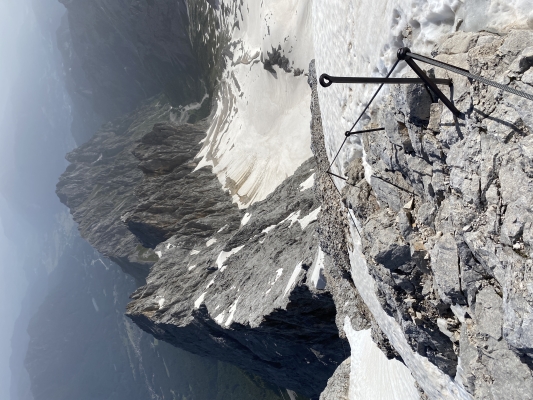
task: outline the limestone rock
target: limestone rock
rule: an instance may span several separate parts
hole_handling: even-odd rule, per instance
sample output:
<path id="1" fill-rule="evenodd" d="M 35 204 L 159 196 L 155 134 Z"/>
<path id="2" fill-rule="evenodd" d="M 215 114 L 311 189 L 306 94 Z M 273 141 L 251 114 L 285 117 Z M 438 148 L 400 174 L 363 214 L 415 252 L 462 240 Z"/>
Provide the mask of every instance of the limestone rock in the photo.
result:
<path id="1" fill-rule="evenodd" d="M 350 365 L 351 361 L 350 356 L 337 368 L 332 376 L 328 381 L 328 385 L 325 390 L 321 393 L 320 400 L 349 400 L 349 391 L 350 369 Z"/>
<path id="2" fill-rule="evenodd" d="M 186 195 L 173 195 L 174 174 L 180 174 L 181 166 L 166 174 L 158 175 L 161 197 L 167 192 L 168 215 L 165 220 L 175 218 L 177 230 L 167 229 L 171 237 L 155 246 L 159 259 L 151 269 L 146 285 L 132 294 L 126 313 L 137 325 L 157 338 L 196 354 L 229 362 L 268 381 L 310 397 L 318 397 L 336 368 L 345 358 L 335 320 L 335 307 L 329 288 L 329 274 L 324 269 L 328 264 L 320 250 L 316 230 L 320 206 L 311 189 L 301 190 L 301 185 L 315 173 L 316 164 L 309 160 L 266 199 L 249 207 L 243 216 L 228 194 L 221 191 L 220 196 L 226 196 L 228 208 L 206 208 L 202 193 L 194 188 L 196 172 L 186 171 L 192 180 L 180 179 L 181 188 L 191 188 Z M 189 225 L 179 222 L 179 208 L 186 206 L 194 223 Z M 218 187 L 206 185 L 210 196 L 214 196 Z M 326 286 L 318 286 L 320 274 L 326 279 Z M 152 222 L 145 214 L 139 213 L 137 218 Z M 221 207 L 225 204 L 223 200 L 215 202 Z M 211 180 L 216 181 L 215 175 L 211 173 Z M 205 227 L 199 228 L 202 220 Z"/>
<path id="3" fill-rule="evenodd" d="M 459 276 L 458 253 L 455 239 L 451 234 L 447 233 L 440 237 L 431 252 L 431 258 L 432 260 L 431 267 L 435 281 L 437 290 L 443 302 L 450 304 L 463 303 L 463 298 L 461 292 Z"/>
<path id="4" fill-rule="evenodd" d="M 371 277 L 371 284 L 354 274 L 355 286 L 365 291 L 366 300 L 375 296 L 380 307 L 369 307 L 392 347 L 403 357 L 411 357 L 411 352 L 417 353 L 450 377 L 451 382 L 466 389 L 466 395 L 478 399 L 529 398 L 533 392 L 533 361 L 531 271 L 533 214 L 530 204 L 533 197 L 533 122 L 531 101 L 453 75 L 454 83 L 454 104 L 465 113 L 464 119 L 455 118 L 443 104 L 435 103 L 418 87 L 393 87 L 383 101 L 372 113 L 370 124 L 385 127 L 385 134 L 365 133 L 361 139 L 366 160 L 372 173 L 369 186 L 344 187 L 345 202 L 358 218 L 352 231 L 353 243 L 360 243 L 362 261 L 353 259 L 352 268 Z M 455 65 L 492 80 L 507 78 L 507 84 L 529 93 L 533 32 L 526 29 L 499 36 L 486 32 L 472 33 L 458 32 L 451 35 L 433 51 L 439 60 Z M 412 373 L 425 377 L 417 382 L 430 398 L 440 392 L 423 373 L 417 367 Z M 448 72 L 435 69 L 436 77 L 452 77 Z M 414 197 L 414 204 L 404 207 Z"/>
<path id="5" fill-rule="evenodd" d="M 70 164 L 59 180 L 56 192 L 59 198 L 70 210 L 82 236 L 101 253 L 115 262 L 140 283 L 144 282 L 150 268 L 157 259 L 156 254 L 150 249 L 142 246 L 141 242 L 129 231 L 123 221 L 123 217 L 135 208 L 137 201 L 134 191 L 136 186 L 142 182 L 143 173 L 137 168 L 138 162 L 132 153 L 137 141 L 150 131 L 155 123 L 170 122 L 172 113 L 170 104 L 162 97 L 153 99 L 128 116 L 120 118 L 103 126 L 101 130 L 94 135 L 92 139 L 66 156 Z"/>

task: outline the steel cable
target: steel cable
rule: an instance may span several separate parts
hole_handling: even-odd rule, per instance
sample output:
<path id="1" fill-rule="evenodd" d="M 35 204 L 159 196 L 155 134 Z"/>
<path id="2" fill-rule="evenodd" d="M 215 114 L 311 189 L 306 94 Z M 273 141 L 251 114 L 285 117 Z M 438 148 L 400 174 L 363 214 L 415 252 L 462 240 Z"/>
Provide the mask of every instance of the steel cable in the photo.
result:
<path id="1" fill-rule="evenodd" d="M 352 126 L 349 131 L 345 132 L 347 133 L 350 132 L 351 134 L 352 131 L 363 116 L 380 91 L 384 84 L 385 83 L 381 83 L 369 102 L 359 116 Z M 328 169 L 328 171 L 330 171 L 339 154 L 347 140 L 349 136 L 350 135 L 344 135 L 346 136 L 338 151 L 335 156 Z M 389 77 L 392 73 L 398 64 L 400 60 L 398 58 L 394 64 L 387 74 L 385 78 L 389 78 Z"/>
<path id="2" fill-rule="evenodd" d="M 413 53 L 408 52 L 406 55 L 414 59 L 439 67 L 480 82 L 484 84 L 489 85 L 508 92 L 516 95 L 533 101 L 533 95 L 526 93 L 508 86 L 487 79 L 476 75 L 472 74 L 466 70 L 432 59 Z"/>

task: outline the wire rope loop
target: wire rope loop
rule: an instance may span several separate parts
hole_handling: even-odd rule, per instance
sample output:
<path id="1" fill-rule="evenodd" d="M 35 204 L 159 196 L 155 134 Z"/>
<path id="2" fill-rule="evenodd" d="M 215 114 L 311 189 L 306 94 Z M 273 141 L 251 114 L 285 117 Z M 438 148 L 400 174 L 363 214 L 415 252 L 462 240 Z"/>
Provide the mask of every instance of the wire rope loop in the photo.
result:
<path id="1" fill-rule="evenodd" d="M 329 75 L 324 73 L 325 74 L 321 74 L 319 81 L 321 86 L 326 88 L 332 85 L 333 81 Z"/>

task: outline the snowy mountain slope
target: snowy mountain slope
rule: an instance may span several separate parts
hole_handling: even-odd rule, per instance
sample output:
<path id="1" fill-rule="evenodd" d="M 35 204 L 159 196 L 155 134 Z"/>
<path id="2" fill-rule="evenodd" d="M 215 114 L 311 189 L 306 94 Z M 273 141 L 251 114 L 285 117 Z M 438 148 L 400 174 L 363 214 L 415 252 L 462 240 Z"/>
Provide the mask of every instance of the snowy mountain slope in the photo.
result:
<path id="1" fill-rule="evenodd" d="M 138 325 L 158 338 L 200 354 L 227 360 L 280 385 L 314 397 L 322 390 L 329 375 L 348 355 L 341 343 L 348 339 L 351 345 L 351 384 L 334 386 L 348 388 L 349 400 L 382 396 L 386 398 L 496 398 L 507 391 L 517 399 L 531 387 L 528 349 L 531 343 L 527 328 L 533 314 L 523 286 L 514 286 L 495 259 L 504 253 L 507 270 L 530 279 L 524 264 L 516 260 L 530 244 L 527 196 L 511 204 L 506 227 L 489 230 L 487 220 L 505 214 L 498 176 L 500 164 L 477 171 L 481 145 L 474 140 L 486 131 L 499 137 L 498 154 L 509 165 L 512 153 L 528 172 L 529 142 L 519 138 L 531 133 L 526 126 L 531 119 L 528 108 L 502 102 L 493 92 L 482 92 L 481 116 L 457 127 L 447 111 L 440 110 L 423 90 L 388 88 L 372 110 L 374 121 L 387 127 L 386 133 L 351 140 L 336 167 L 351 180 L 339 197 L 324 168 L 374 87 L 336 85 L 313 92 L 311 113 L 306 73 L 308 62 L 316 53 L 318 73 L 382 75 L 394 61 L 396 47 L 407 45 L 421 54 L 438 53 L 443 60 L 486 71 L 490 64 L 502 72 L 516 60 L 519 66 L 505 75 L 517 85 L 526 85 L 529 78 L 520 65 L 529 62 L 526 35 L 460 34 L 449 36 L 458 29 L 506 29 L 527 26 L 530 2 L 389 1 L 385 2 L 223 1 L 187 2 L 190 21 L 189 34 L 213 108 L 210 119 L 189 127 L 172 117 L 170 106 L 161 106 L 165 124 L 150 118 L 123 137 L 115 130 L 103 133 L 126 146 L 120 149 L 128 164 L 86 145 L 67 175 L 105 173 L 124 167 L 133 178 L 124 183 L 121 174 L 114 178 L 127 190 L 130 202 L 113 204 L 112 227 L 131 230 L 116 242 L 131 236 L 156 252 L 134 245 L 124 252 L 147 251 L 152 265 L 146 285 L 134 293 L 127 313 Z M 83 205 L 84 216 L 92 217 L 113 199 L 98 185 L 81 196 L 82 183 L 69 193 Z M 456 79 L 457 101 L 468 110 L 481 89 Z M 364 144 L 367 167 L 398 185 L 409 185 L 409 193 L 396 191 L 365 174 L 360 158 Z M 349 206 L 359 220 L 359 234 L 350 226 L 344 205 Z M 87 220 L 93 233 L 107 219 Z M 484 237 L 496 246 L 493 254 L 483 251 Z M 493 122 L 512 118 L 510 132 Z M 493 352 L 506 362 L 505 368 L 489 360 Z M 503 177 L 526 179 L 503 168 Z M 424 114 L 423 122 L 411 120 L 415 112 Z M 456 132 L 473 133 L 465 143 Z M 449 37 L 449 47 L 433 48 Z M 346 362 L 337 377 L 346 379 Z M 312 144 L 317 166 L 309 160 Z M 463 274 L 455 280 L 455 266 Z M 489 58 L 491 50 L 501 59 Z M 200 139 L 207 124 L 207 138 Z M 471 62 L 478 57 L 486 64 Z"/>
<path id="2" fill-rule="evenodd" d="M 197 169 L 210 164 L 224 188 L 228 190 L 240 207 L 246 207 L 255 201 L 263 200 L 273 189 L 294 172 L 300 164 L 311 156 L 308 126 L 310 116 L 308 104 L 309 92 L 304 72 L 313 56 L 312 44 L 311 1 L 274 1 L 222 2 L 216 12 L 221 28 L 214 31 L 217 37 L 227 37 L 228 42 L 223 51 L 224 64 L 215 98 L 216 111 L 203 148 L 199 155 L 202 159 Z M 204 26 L 198 25 L 198 29 L 203 30 Z"/>

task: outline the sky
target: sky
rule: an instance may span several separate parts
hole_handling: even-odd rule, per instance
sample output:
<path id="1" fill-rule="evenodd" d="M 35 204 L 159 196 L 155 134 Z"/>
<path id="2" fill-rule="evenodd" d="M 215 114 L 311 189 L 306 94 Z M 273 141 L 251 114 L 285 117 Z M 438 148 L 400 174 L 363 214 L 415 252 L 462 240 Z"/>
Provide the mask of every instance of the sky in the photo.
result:
<path id="1" fill-rule="evenodd" d="M 2 124 L 0 128 L 0 142 L 4 148 L 7 128 L 6 124 L 9 116 L 5 115 L 7 100 L 9 96 L 11 83 L 15 76 L 18 62 L 17 41 L 12 39 L 19 36 L 23 24 L 24 16 L 28 11 L 26 4 L 26 0 L 2 0 L 0 3 L 0 54 L 2 54 L 2 59 L 0 63 L 0 120 Z"/>
<path id="2" fill-rule="evenodd" d="M 0 0 L 0 219 L 0 317 L 2 324 L 0 331 L 0 399 L 9 399 L 11 375 L 10 366 L 11 347 L 14 325 L 21 311 L 21 303 L 27 291 L 28 284 L 23 266 L 24 261 L 30 257 L 38 260 L 41 249 L 39 241 L 32 241 L 41 227 L 36 227 L 31 224 L 32 216 L 24 212 L 25 207 L 18 207 L 17 200 L 25 197 L 32 198 L 35 204 L 57 203 L 59 208 L 59 201 L 52 198 L 57 171 L 63 160 L 49 162 L 39 154 L 43 150 L 42 137 L 52 131 L 42 124 L 42 118 L 38 113 L 39 102 L 46 104 L 43 95 L 46 91 L 34 83 L 41 79 L 49 79 L 51 62 L 43 59 L 50 51 L 44 49 L 39 53 L 43 43 L 49 42 L 49 38 L 44 38 L 34 15 L 31 0 Z M 46 199 L 34 188 L 39 188 L 43 180 L 50 188 Z M 57 83 L 46 82 L 43 88 L 57 87 Z M 27 111 L 23 105 L 27 99 L 29 105 Z M 42 213 L 48 212 L 47 207 L 43 207 Z M 37 144 L 33 147 L 27 145 L 32 142 Z M 34 126 L 44 126 L 41 131 Z M 51 157 L 58 158 L 59 152 Z M 17 332 L 19 336 L 26 332 Z M 31 91 L 35 85 L 36 92 Z"/>
<path id="3" fill-rule="evenodd" d="M 9 358 L 11 354 L 11 339 L 13 332 L 13 326 L 19 313 L 22 299 L 26 291 L 27 284 L 19 259 L 14 249 L 16 245 L 5 236 L 3 225 L 0 220 L 0 315 L 3 322 L 0 332 L 0 399 L 9 399 L 10 377 Z M 10 161 L 8 157 L 10 151 L 5 151 L 12 147 L 13 136 L 8 133 L 13 129 L 13 121 L 6 109 L 10 93 L 10 87 L 16 75 L 19 54 L 17 52 L 17 40 L 12 40 L 18 37 L 23 25 L 24 16 L 28 11 L 25 1 L 17 0 L 1 0 L 0 5 L 0 53 L 2 57 L 0 63 L 0 148 L 4 149 L 0 163 L 2 169 L 8 167 Z M 0 196 L 0 208 L 5 210 L 8 206 L 4 198 Z"/>

